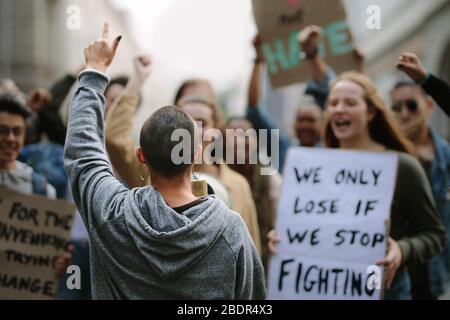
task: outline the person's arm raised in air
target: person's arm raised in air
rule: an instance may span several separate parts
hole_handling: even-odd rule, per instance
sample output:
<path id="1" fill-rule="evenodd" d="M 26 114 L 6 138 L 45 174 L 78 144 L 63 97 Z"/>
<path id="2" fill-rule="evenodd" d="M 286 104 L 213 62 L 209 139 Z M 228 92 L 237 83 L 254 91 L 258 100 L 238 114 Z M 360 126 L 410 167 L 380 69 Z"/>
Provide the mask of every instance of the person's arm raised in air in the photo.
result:
<path id="1" fill-rule="evenodd" d="M 319 54 L 318 44 L 322 31 L 320 27 L 315 25 L 311 25 L 306 27 L 299 33 L 298 38 L 299 45 L 302 51 L 303 59 L 308 62 L 308 64 L 312 77 L 311 81 L 308 81 L 305 93 L 313 96 L 317 104 L 323 109 L 329 92 L 329 83 L 335 79 L 336 75 L 333 69 L 328 66 L 324 60 Z"/>
<path id="2" fill-rule="evenodd" d="M 86 60 L 86 70 L 79 75 L 79 84 L 71 104 L 70 109 L 66 143 L 65 148 L 65 166 L 70 182 L 74 200 L 87 226 L 89 231 L 104 221 L 110 218 L 111 207 L 116 205 L 121 201 L 128 190 L 116 179 L 106 154 L 104 142 L 104 131 L 103 124 L 105 99 L 103 93 L 109 80 L 105 73 L 113 60 L 121 38 L 117 37 L 111 44 L 109 40 L 109 25 L 105 23 L 102 38 L 94 42 L 86 48 L 84 52 Z"/>
<path id="3" fill-rule="evenodd" d="M 84 69 L 84 64 L 72 72 L 68 73 L 54 83 L 49 89 L 37 88 L 30 92 L 27 101 L 27 105 L 38 114 L 39 118 L 40 126 L 47 135 L 50 141 L 64 146 L 67 128 L 59 113 L 63 103 L 74 83 L 79 72 Z"/>
<path id="4" fill-rule="evenodd" d="M 311 94 L 314 98 L 317 104 L 323 109 L 325 108 L 325 104 L 329 91 L 329 84 L 337 77 L 334 71 L 319 54 L 318 44 L 322 31 L 320 27 L 315 25 L 311 25 L 304 28 L 298 35 L 298 42 L 303 54 L 303 59 L 307 61 L 313 78 L 307 84 L 306 94 Z M 353 57 L 357 65 L 356 71 L 364 73 L 364 63 L 365 57 L 362 51 L 357 48 L 353 48 Z"/>
<path id="5" fill-rule="evenodd" d="M 141 187 L 147 185 L 148 181 L 142 181 L 141 177 L 145 178 L 145 173 L 147 170 L 144 165 L 139 162 L 136 156 L 135 149 L 135 144 L 131 136 L 133 128 L 133 119 L 139 103 L 139 94 L 144 83 L 150 74 L 151 64 L 151 58 L 147 54 L 134 58 L 134 72 L 127 85 L 123 93 L 114 101 L 109 110 L 105 120 L 105 133 L 106 147 L 112 164 L 115 171 L 126 184 L 130 188 Z"/>
<path id="6" fill-rule="evenodd" d="M 253 126 L 255 130 L 267 130 L 268 134 L 266 141 L 270 142 L 270 130 L 279 129 L 270 120 L 267 115 L 262 112 L 259 107 L 260 91 L 260 80 L 264 65 L 264 59 L 261 47 L 261 40 L 257 35 L 253 41 L 253 45 L 255 49 L 256 56 L 253 67 L 248 92 L 248 105 L 246 113 L 246 118 Z M 284 157 L 290 145 L 290 141 L 288 137 L 280 133 L 280 143 L 279 150 L 280 170 L 284 162 Z M 269 142 L 268 147 L 268 152 L 271 153 L 271 146 Z"/>
<path id="7" fill-rule="evenodd" d="M 407 75 L 411 79 L 421 86 L 435 101 L 442 110 L 450 117 L 450 86 L 445 82 L 427 71 L 416 54 L 412 53 L 403 53 L 397 60 L 396 67 Z"/>
<path id="8" fill-rule="evenodd" d="M 251 122 L 253 126 L 256 130 L 263 129 L 275 129 L 275 126 L 268 118 L 259 108 L 261 91 L 260 86 L 261 88 L 260 81 L 263 70 L 264 64 L 264 59 L 263 54 L 261 48 L 261 40 L 257 35 L 253 41 L 256 56 L 254 62 L 252 71 L 250 81 L 248 92 L 248 98 L 247 119 Z"/>
<path id="9" fill-rule="evenodd" d="M 362 50 L 358 48 L 354 48 L 353 50 L 353 54 L 354 60 L 355 60 L 357 65 L 356 70 L 357 71 L 363 74 L 365 73 L 364 64 L 366 57 Z"/>

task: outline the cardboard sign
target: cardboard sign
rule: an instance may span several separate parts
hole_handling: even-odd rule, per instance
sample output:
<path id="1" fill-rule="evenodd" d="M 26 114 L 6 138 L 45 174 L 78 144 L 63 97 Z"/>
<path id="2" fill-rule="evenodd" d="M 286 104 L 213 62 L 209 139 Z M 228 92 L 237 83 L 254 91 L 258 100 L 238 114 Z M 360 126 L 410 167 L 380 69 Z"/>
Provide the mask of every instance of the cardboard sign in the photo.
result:
<path id="1" fill-rule="evenodd" d="M 281 87 L 311 79 L 311 76 L 307 61 L 301 60 L 299 56 L 301 51 L 297 38 L 300 31 L 308 25 L 317 25 L 323 28 L 323 36 L 319 46 L 319 53 L 325 60 L 338 73 L 356 69 L 356 64 L 352 52 L 354 47 L 350 30 L 346 20 L 346 13 L 341 1 L 337 0 L 252 0 L 255 19 L 262 42 L 262 49 L 273 88 Z"/>
<path id="2" fill-rule="evenodd" d="M 289 152 L 284 173 L 282 192 L 278 209 L 276 230 L 280 242 L 277 248 L 277 254 L 272 257 L 269 278 L 269 299 L 381 299 L 383 270 L 374 264 L 385 256 L 387 240 L 389 236 L 387 225 L 389 219 L 396 178 L 398 159 L 396 153 L 381 153 L 359 152 L 323 149 L 291 148 Z"/>
<path id="3" fill-rule="evenodd" d="M 75 209 L 74 205 L 63 201 L 51 200 L 45 197 L 25 195 L 0 188 L 0 299 L 55 299 L 58 283 L 53 268 L 53 262 L 58 253 L 64 252 L 69 240 Z"/>

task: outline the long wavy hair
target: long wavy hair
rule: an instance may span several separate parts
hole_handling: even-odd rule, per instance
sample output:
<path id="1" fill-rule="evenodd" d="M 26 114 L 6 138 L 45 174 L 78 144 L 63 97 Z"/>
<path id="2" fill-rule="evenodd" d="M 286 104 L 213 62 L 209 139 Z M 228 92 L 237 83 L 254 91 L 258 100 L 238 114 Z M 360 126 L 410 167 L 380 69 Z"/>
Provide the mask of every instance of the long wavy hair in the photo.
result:
<path id="1" fill-rule="evenodd" d="M 372 81 L 366 75 L 352 71 L 341 74 L 330 86 L 330 92 L 337 83 L 343 81 L 350 81 L 362 87 L 364 91 L 364 98 L 367 104 L 369 111 L 373 112 L 374 116 L 368 125 L 370 137 L 375 141 L 388 149 L 406 153 L 416 156 L 415 149 L 411 142 L 406 138 L 391 115 Z M 325 145 L 330 148 L 339 148 L 340 144 L 332 129 L 329 117 L 327 114 L 324 137 Z"/>

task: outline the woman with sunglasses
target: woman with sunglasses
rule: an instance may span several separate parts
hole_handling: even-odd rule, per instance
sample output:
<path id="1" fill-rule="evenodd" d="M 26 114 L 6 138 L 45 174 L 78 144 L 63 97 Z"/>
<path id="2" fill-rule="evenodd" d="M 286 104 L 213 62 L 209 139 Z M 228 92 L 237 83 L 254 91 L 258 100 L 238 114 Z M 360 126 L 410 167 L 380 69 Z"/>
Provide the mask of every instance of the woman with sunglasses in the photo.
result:
<path id="1" fill-rule="evenodd" d="M 331 86 L 326 108 L 328 114 L 324 138 L 326 146 L 330 148 L 379 152 L 397 152 L 399 161 L 396 184 L 391 211 L 391 228 L 387 254 L 382 261 L 377 262 L 380 266 L 384 267 L 386 288 L 384 298 L 389 299 L 411 299 L 410 279 L 407 272 L 407 265 L 424 262 L 441 251 L 446 242 L 446 234 L 444 228 L 437 215 L 431 191 L 424 172 L 417 160 L 411 155 L 415 153 L 412 145 L 404 138 L 390 116 L 380 96 L 372 82 L 364 75 L 353 72 L 341 74 Z M 271 251 L 275 252 L 275 244 L 279 241 L 274 231 L 269 234 Z"/>

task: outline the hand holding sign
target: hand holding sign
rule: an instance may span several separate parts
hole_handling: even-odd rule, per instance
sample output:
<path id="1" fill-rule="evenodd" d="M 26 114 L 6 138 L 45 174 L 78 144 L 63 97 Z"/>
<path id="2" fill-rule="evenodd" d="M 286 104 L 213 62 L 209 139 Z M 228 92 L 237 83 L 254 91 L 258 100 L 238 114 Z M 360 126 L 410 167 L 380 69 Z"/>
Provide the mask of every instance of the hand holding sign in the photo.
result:
<path id="1" fill-rule="evenodd" d="M 261 46 L 262 41 L 259 35 L 256 35 L 253 40 L 253 44 L 255 51 L 256 54 L 255 61 L 260 62 L 264 61 L 264 56 L 262 51 Z"/>
<path id="2" fill-rule="evenodd" d="M 310 58 L 317 55 L 318 51 L 318 42 L 323 29 L 318 26 L 312 25 L 306 27 L 299 33 L 298 38 L 299 43 L 302 50 L 305 54 L 307 58 Z"/>
<path id="3" fill-rule="evenodd" d="M 276 254 L 277 252 L 276 247 L 280 240 L 278 237 L 275 228 L 268 233 L 268 247 L 271 254 Z"/>
<path id="4" fill-rule="evenodd" d="M 103 31 L 102 38 L 90 44 L 84 51 L 85 56 L 86 60 L 86 65 L 88 69 L 92 69 L 97 70 L 101 72 L 105 72 L 112 62 L 122 37 L 120 36 L 116 38 L 110 46 L 109 42 L 109 25 L 106 21 Z"/>
<path id="5" fill-rule="evenodd" d="M 397 242 L 389 237 L 387 247 L 388 245 L 388 252 L 385 258 L 376 264 L 385 268 L 385 281 L 387 289 L 389 289 L 395 276 L 397 270 L 401 264 L 403 255 L 400 248 Z M 280 241 L 277 235 L 276 230 L 271 230 L 268 235 L 269 240 L 268 244 L 269 250 L 271 254 L 277 254 L 276 246 Z"/>
<path id="6" fill-rule="evenodd" d="M 403 258 L 401 250 L 397 242 L 389 237 L 387 245 L 388 251 L 386 257 L 382 260 L 376 264 L 385 267 L 385 280 L 386 286 L 389 290 L 397 270 L 401 264 Z"/>
<path id="7" fill-rule="evenodd" d="M 318 0 L 310 0 L 292 1 L 288 4 L 284 1 L 262 0 L 252 0 L 255 19 L 262 41 L 261 46 L 273 89 L 297 83 L 310 80 L 312 75 L 315 79 L 319 72 L 311 72 L 311 68 L 303 59 L 299 59 L 300 54 L 311 61 L 321 60 L 325 61 L 338 73 L 356 69 L 356 62 L 352 54 L 353 44 L 351 32 L 346 20 L 346 14 L 345 9 L 341 1 Z M 299 31 L 306 29 L 302 34 L 306 37 L 299 37 Z"/>
<path id="8" fill-rule="evenodd" d="M 421 81 L 425 80 L 427 72 L 417 55 L 413 53 L 403 53 L 398 59 L 396 65 L 397 69 L 404 72 L 413 80 L 417 82 L 421 82 Z"/>
<path id="9" fill-rule="evenodd" d="M 72 260 L 72 254 L 74 250 L 74 246 L 73 245 L 69 245 L 66 251 L 62 253 L 58 254 L 56 259 L 54 262 L 53 268 L 57 277 L 61 277 L 64 275 Z"/>
<path id="10" fill-rule="evenodd" d="M 397 243 L 391 239 L 387 248 L 389 235 L 386 226 L 389 220 L 393 197 L 398 159 L 396 154 L 334 150 L 325 150 L 301 148 L 290 148 L 286 163 L 283 186 L 278 207 L 276 229 L 268 233 L 269 249 L 272 254 L 268 284 L 269 299 L 381 299 L 382 287 L 373 285 L 373 270 L 377 271 L 378 279 L 383 278 L 383 270 L 374 264 L 379 260 L 379 265 L 385 268 L 387 285 L 390 285 L 401 262 L 402 255 Z"/>

